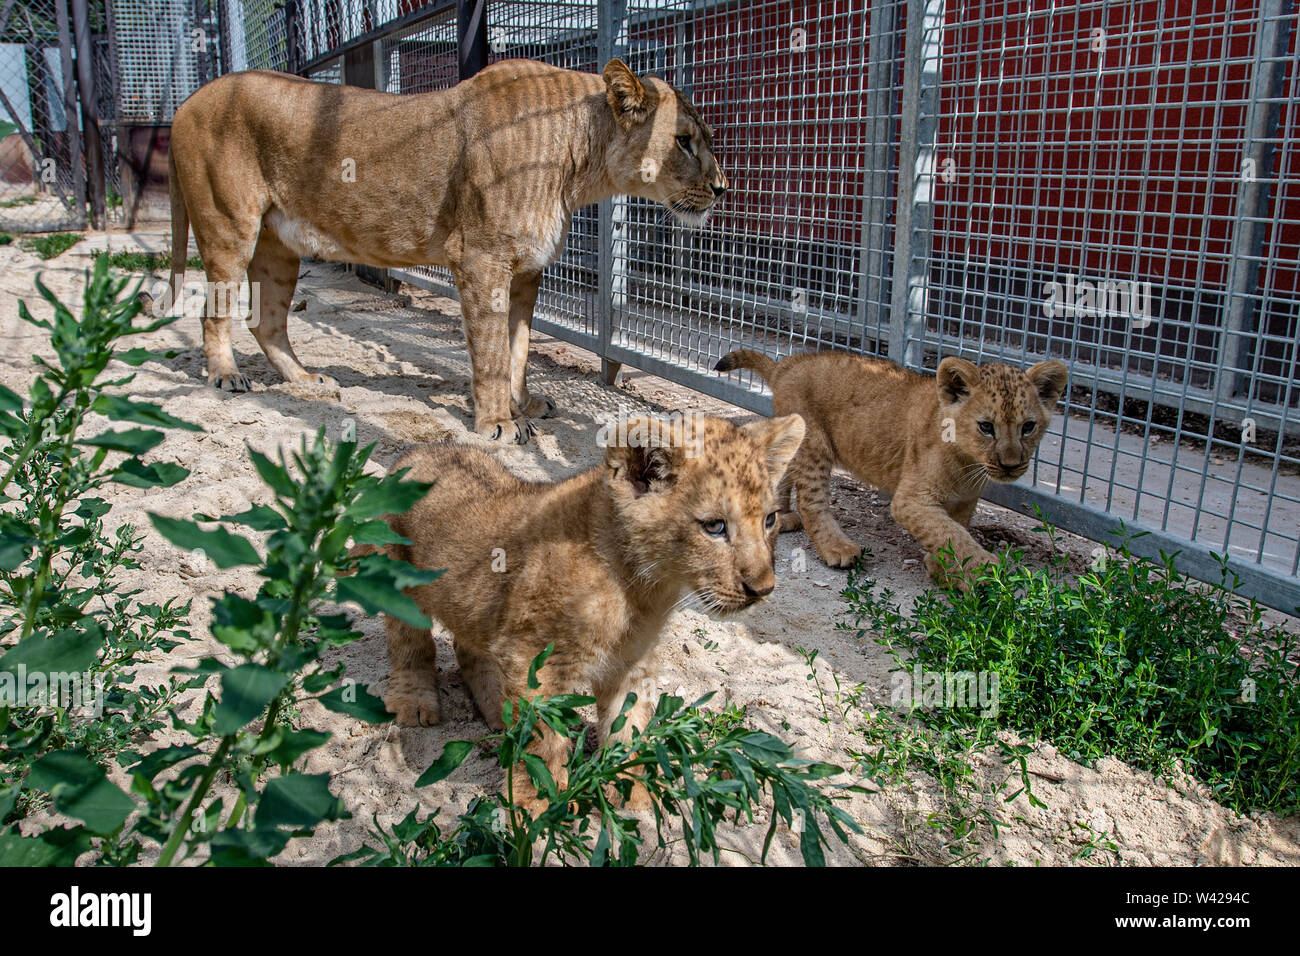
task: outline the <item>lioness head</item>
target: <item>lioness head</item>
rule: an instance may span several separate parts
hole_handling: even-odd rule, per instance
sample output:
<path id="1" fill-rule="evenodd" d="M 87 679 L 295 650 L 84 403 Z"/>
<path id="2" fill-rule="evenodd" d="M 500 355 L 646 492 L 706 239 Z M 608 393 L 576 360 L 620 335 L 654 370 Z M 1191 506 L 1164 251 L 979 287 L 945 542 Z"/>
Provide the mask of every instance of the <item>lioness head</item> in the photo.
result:
<path id="1" fill-rule="evenodd" d="M 607 102 L 615 117 L 614 138 L 606 150 L 606 168 L 611 180 L 619 191 L 660 202 L 679 220 L 694 227 L 703 226 L 712 207 L 729 186 L 713 154 L 713 132 L 690 101 L 666 82 L 654 77 L 638 78 L 621 59 L 612 59 L 603 70 Z"/>
<path id="2" fill-rule="evenodd" d="M 940 363 L 937 375 L 941 419 L 952 419 L 954 444 L 967 458 L 982 465 L 984 475 L 997 482 L 1013 482 L 1024 474 L 1050 420 L 1051 415 L 1066 383 L 1068 369 L 1059 361 L 1044 361 L 1024 370 L 1003 364 L 976 365 L 960 358 L 948 357 Z"/>
<path id="3" fill-rule="evenodd" d="M 638 578 L 647 586 L 686 591 L 706 611 L 724 614 L 742 610 L 770 593 L 774 587 L 774 548 L 778 530 L 776 492 L 778 483 L 804 436 L 804 422 L 798 414 L 741 425 L 697 415 L 634 419 L 606 446 L 606 480 Z"/>

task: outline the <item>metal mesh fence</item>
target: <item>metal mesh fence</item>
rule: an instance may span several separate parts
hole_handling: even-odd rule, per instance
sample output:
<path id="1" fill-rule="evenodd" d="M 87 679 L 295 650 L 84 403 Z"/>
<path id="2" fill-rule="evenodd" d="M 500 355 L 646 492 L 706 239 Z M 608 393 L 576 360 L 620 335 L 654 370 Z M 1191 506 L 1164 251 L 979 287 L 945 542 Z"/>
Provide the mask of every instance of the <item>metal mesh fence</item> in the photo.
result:
<path id="1" fill-rule="evenodd" d="M 85 180 L 80 154 L 79 119 L 71 55 L 72 26 L 61 0 L 31 0 L 21 3 L 0 1 L 0 233 L 39 232 L 81 227 L 85 221 Z"/>
<path id="2" fill-rule="evenodd" d="M 524 56 L 595 71 L 613 54 L 678 86 L 715 128 L 717 151 L 732 189 L 704 230 L 684 231 L 655 205 L 622 197 L 578 213 L 564 254 L 543 280 L 538 327 L 595 350 L 605 359 L 661 374 L 760 412 L 771 408 L 763 387 L 742 374 L 724 378 L 709 371 L 719 355 L 741 345 L 775 354 L 835 347 L 888 356 L 914 368 L 933 368 L 944 354 L 1027 364 L 1050 355 L 1071 365 L 1071 389 L 1029 479 L 990 491 L 994 500 L 1026 512 L 1040 506 L 1056 523 L 1101 540 L 1120 520 L 1151 532 L 1134 550 L 1181 550 L 1186 571 L 1217 580 L 1212 551 L 1227 555 L 1246 592 L 1288 610 L 1300 603 L 1300 357 L 1300 188 L 1296 184 L 1297 33 L 1292 0 L 1091 0 L 1053 7 L 1024 0 L 719 1 L 709 0 L 575 0 L 489 3 L 489 58 Z M 335 0 L 276 6 L 256 0 L 228 0 L 225 11 L 232 68 L 298 63 L 311 76 L 349 82 L 342 55 L 373 42 L 379 86 L 400 94 L 447 88 L 458 78 L 455 5 Z M 446 270 L 417 269 L 401 276 L 452 292 Z"/>

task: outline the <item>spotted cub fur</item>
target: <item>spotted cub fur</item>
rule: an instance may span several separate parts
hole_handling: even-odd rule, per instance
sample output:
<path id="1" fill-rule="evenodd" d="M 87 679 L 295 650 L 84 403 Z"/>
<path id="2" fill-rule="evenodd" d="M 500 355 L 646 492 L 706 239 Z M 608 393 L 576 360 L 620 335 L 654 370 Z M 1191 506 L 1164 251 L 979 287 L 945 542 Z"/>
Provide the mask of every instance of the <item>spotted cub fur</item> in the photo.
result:
<path id="1" fill-rule="evenodd" d="M 832 567 L 849 567 L 862 550 L 841 529 L 829 508 L 829 477 L 837 463 L 867 483 L 892 494 L 891 515 L 926 548 L 926 567 L 938 582 L 946 583 L 935 555 L 950 544 L 957 564 L 973 570 L 997 559 L 974 540 L 967 529 L 987 481 L 1012 483 L 1026 472 L 1068 378 L 1066 366 L 1056 361 L 1041 362 L 1025 370 L 1002 364 L 977 365 L 954 356 L 943 359 L 935 376 L 913 373 L 888 360 L 831 352 L 790 356 L 778 363 L 759 353 L 740 349 L 720 359 L 716 370 L 752 369 L 771 385 L 775 415 L 799 414 L 805 419 L 807 433 L 782 488 L 782 531 L 805 527 L 820 558 Z M 789 507 L 793 491 L 797 513 Z"/>
<path id="2" fill-rule="evenodd" d="M 804 433 L 798 415 L 738 425 L 714 418 L 689 416 L 636 419 L 615 430 L 602 465 L 560 483 L 529 483 L 516 478 L 485 452 L 453 444 L 432 444 L 413 451 L 394 464 L 412 479 L 435 484 L 409 512 L 388 518 L 391 528 L 411 544 L 387 546 L 388 554 L 425 569 L 447 569 L 437 581 L 408 591 L 424 612 L 450 630 L 460 671 L 484 719 L 499 730 L 504 700 L 541 694 L 590 693 L 597 697 L 602 733 L 606 733 L 630 689 L 639 697 L 621 733 L 644 727 L 654 710 L 653 676 L 646 663 L 672 610 L 689 599 L 704 610 L 725 614 L 747 608 L 773 591 L 778 484 Z M 439 720 L 435 645 L 429 632 L 391 617 L 386 619 L 392 675 L 385 700 L 400 725 L 432 724 Z M 564 780 L 567 752 L 564 741 L 547 729 L 536 748 L 558 783 Z M 527 688 L 529 663 L 551 643 L 555 650 L 539 674 L 540 690 Z"/>

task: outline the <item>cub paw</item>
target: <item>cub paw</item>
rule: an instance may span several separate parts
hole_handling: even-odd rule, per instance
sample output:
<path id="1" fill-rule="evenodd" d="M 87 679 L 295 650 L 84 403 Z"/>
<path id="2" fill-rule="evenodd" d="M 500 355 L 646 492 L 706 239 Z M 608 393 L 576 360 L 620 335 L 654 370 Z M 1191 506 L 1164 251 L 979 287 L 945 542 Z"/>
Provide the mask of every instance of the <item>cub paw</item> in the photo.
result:
<path id="1" fill-rule="evenodd" d="M 813 541 L 816 549 L 823 562 L 833 568 L 848 568 L 852 566 L 862 552 L 862 548 L 846 538 L 841 538 L 830 541 Z"/>
<path id="2" fill-rule="evenodd" d="M 536 426 L 528 419 L 522 418 L 496 422 L 489 422 L 476 426 L 476 433 L 487 440 L 504 444 L 526 444 L 536 433 Z"/>
<path id="3" fill-rule="evenodd" d="M 436 688 L 429 685 L 395 678 L 383 699 L 385 706 L 394 716 L 394 720 L 397 725 L 405 727 L 432 726 L 440 721 L 440 706 Z"/>
<path id="4" fill-rule="evenodd" d="M 220 390 L 237 393 L 251 390 L 251 379 L 237 372 L 232 373 L 224 373 L 210 374 L 208 378 L 209 384 Z"/>
<path id="5" fill-rule="evenodd" d="M 296 380 L 298 384 L 336 388 L 338 387 L 337 380 L 330 376 L 320 373 L 307 372 Z"/>

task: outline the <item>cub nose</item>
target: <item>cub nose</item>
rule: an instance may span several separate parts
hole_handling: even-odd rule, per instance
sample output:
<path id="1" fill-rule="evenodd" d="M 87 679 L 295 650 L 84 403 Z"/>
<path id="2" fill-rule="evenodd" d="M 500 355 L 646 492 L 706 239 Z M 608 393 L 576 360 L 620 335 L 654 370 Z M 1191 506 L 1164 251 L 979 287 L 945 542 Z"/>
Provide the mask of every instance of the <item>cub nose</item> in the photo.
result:
<path id="1" fill-rule="evenodd" d="M 743 590 L 747 598 L 752 601 L 769 595 L 774 589 L 774 579 L 756 582 L 756 585 L 752 585 L 747 581 L 742 581 Z"/>

